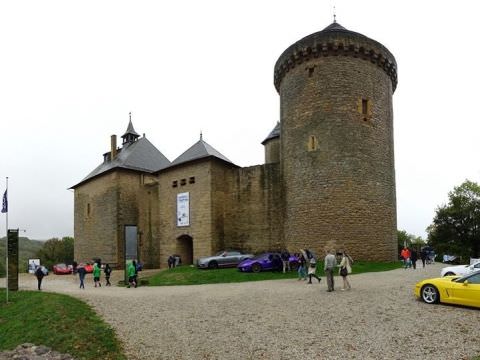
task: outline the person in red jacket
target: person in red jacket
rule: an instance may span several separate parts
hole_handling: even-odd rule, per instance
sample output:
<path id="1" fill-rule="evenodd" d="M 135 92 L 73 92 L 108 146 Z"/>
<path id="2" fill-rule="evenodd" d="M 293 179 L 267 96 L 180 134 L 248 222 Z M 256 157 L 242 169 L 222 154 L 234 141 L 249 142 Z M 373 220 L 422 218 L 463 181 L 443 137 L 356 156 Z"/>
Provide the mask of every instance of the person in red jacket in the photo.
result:
<path id="1" fill-rule="evenodd" d="M 411 254 L 410 250 L 406 247 L 404 247 L 404 248 L 401 252 L 401 254 L 400 254 L 404 261 L 405 269 L 407 269 L 407 267 L 410 267 L 410 260 Z"/>

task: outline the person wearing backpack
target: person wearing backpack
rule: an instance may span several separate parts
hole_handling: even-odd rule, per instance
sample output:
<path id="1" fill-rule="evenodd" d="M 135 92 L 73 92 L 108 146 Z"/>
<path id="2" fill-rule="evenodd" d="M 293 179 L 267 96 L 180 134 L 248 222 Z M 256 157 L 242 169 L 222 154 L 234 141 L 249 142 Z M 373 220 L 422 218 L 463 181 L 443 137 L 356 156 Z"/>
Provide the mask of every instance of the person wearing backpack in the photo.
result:
<path id="1" fill-rule="evenodd" d="M 45 275 L 43 270 L 41 266 L 37 266 L 36 270 L 35 271 L 35 275 L 37 279 L 38 285 L 38 290 L 41 290 L 41 286 L 43 278 Z"/>

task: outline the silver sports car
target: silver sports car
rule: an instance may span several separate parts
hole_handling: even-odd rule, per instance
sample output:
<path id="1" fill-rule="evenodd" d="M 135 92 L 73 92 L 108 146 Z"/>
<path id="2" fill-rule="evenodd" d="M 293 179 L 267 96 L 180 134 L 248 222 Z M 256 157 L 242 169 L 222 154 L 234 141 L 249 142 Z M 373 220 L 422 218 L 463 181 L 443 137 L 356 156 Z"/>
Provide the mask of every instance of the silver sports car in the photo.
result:
<path id="1" fill-rule="evenodd" d="M 199 258 L 197 261 L 198 268 L 202 268 L 215 269 L 221 267 L 235 267 L 241 262 L 246 259 L 252 258 L 255 256 L 252 254 L 245 254 L 239 251 L 231 250 L 219 251 L 215 256 Z"/>

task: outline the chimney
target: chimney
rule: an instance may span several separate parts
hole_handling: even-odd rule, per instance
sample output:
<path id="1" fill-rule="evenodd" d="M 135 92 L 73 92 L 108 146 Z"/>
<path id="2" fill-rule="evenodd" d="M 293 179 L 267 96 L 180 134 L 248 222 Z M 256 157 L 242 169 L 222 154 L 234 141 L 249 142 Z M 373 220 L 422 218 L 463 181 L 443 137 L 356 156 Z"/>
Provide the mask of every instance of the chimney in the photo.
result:
<path id="1" fill-rule="evenodd" d="M 114 160 L 117 154 L 117 140 L 116 135 L 111 135 L 111 160 Z"/>

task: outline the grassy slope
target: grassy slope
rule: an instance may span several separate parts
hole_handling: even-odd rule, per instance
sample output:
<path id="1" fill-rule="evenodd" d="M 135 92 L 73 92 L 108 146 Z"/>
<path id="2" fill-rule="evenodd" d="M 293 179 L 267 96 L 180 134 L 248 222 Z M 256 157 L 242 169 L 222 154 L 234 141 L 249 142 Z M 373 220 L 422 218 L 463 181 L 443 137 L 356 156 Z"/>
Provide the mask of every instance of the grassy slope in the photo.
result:
<path id="1" fill-rule="evenodd" d="M 113 330 L 99 318 L 89 306 L 81 301 L 65 295 L 43 292 L 22 291 L 18 292 L 9 292 L 10 303 L 5 305 L 5 289 L 0 289 L 0 350 L 10 350 L 23 343 L 33 343 L 37 345 L 44 345 L 62 353 L 69 353 L 79 359 L 112 359 L 119 360 L 126 359 L 122 352 L 121 346 L 117 339 Z"/>
<path id="2" fill-rule="evenodd" d="M 226 283 L 252 281 L 269 280 L 295 278 L 298 276 L 296 271 L 286 273 L 269 271 L 258 273 L 242 273 L 235 268 L 211 270 L 203 270 L 188 266 L 183 266 L 170 270 L 162 271 L 152 276 L 147 278 L 150 286 L 183 285 L 192 285 L 216 283 Z M 354 263 L 353 270 L 354 274 L 366 272 L 385 271 L 399 268 L 403 265 L 399 262 L 389 263 L 359 262 Z M 319 265 L 317 271 L 317 275 L 324 276 L 323 268 Z"/>

